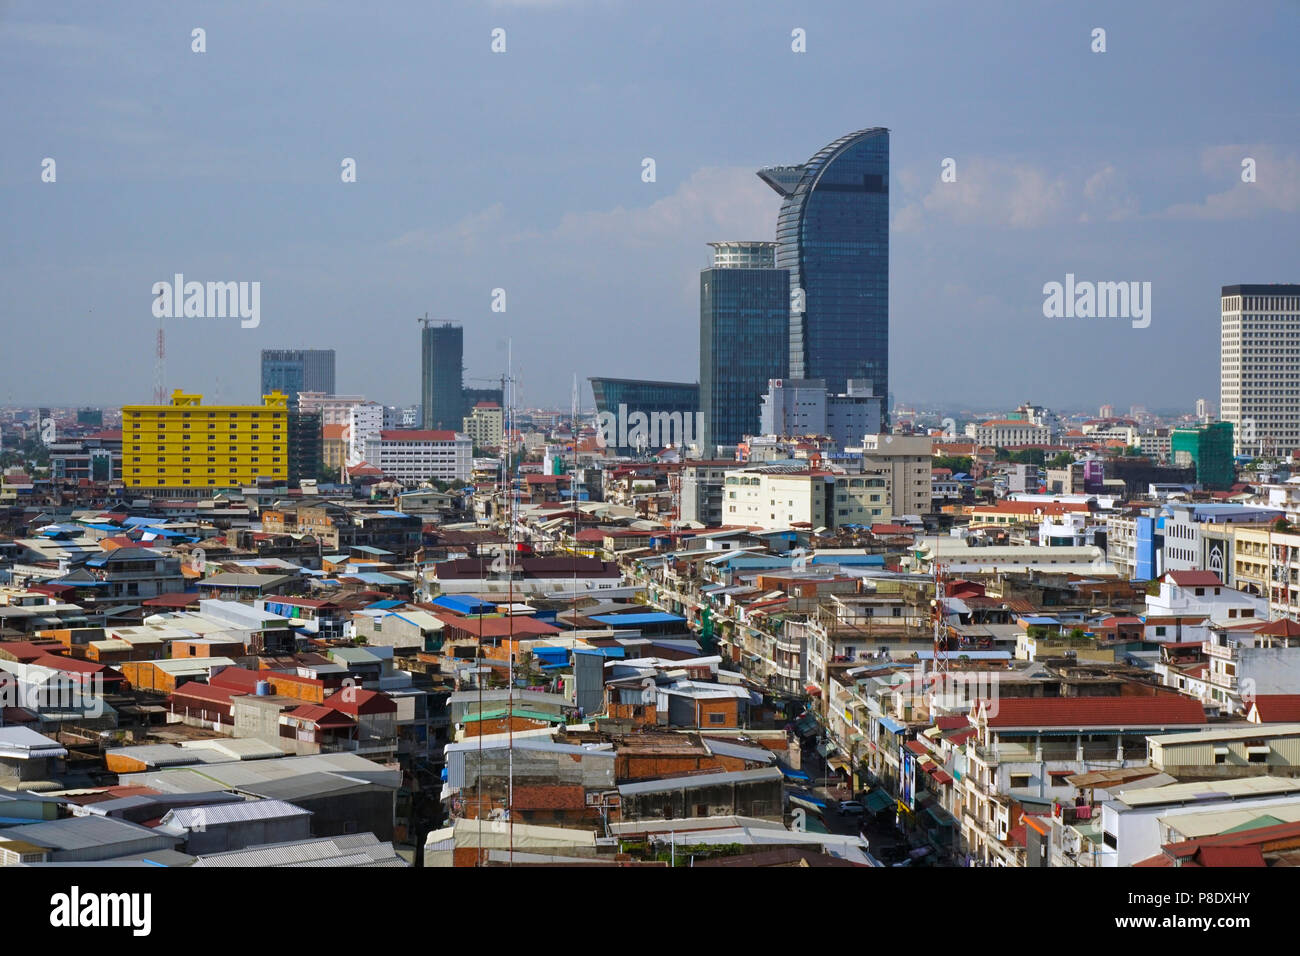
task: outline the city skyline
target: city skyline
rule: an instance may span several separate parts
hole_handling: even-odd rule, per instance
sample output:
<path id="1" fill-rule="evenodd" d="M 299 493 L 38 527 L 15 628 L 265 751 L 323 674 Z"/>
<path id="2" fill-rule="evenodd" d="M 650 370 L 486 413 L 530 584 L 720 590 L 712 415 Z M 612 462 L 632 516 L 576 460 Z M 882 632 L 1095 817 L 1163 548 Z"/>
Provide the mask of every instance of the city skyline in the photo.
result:
<path id="1" fill-rule="evenodd" d="M 157 322 L 149 310 L 151 284 L 180 272 L 201 281 L 261 281 L 261 325 L 252 329 L 218 319 L 167 319 L 168 385 L 228 400 L 254 401 L 257 370 L 243 356 L 288 342 L 340 351 L 339 388 L 404 403 L 419 395 L 420 365 L 404 357 L 410 320 L 427 312 L 466 326 L 466 366 L 495 374 L 513 340 L 521 401 L 565 407 L 573 374 L 668 379 L 694 349 L 701 243 L 722 238 L 772 240 L 780 201 L 753 173 L 771 161 L 796 160 L 847 131 L 874 123 L 892 130 L 891 387 L 899 396 L 1005 406 L 1030 392 L 1061 406 L 1145 402 L 1163 394 L 1187 404 L 1216 390 L 1219 287 L 1289 280 L 1300 197 L 1294 75 L 1277 67 L 1300 14 L 1278 2 L 1232 22 L 1234 43 L 1214 44 L 1227 15 L 1219 3 L 1184 4 L 1178 19 L 1104 3 L 1087 12 L 944 9 L 951 36 L 933 38 L 928 14 L 885 10 L 865 34 L 846 5 L 791 11 L 766 9 L 682 32 L 684 5 L 632 12 L 598 3 L 446 10 L 431 30 L 395 29 L 394 12 L 355 25 L 343 4 L 324 4 L 308 26 L 280 11 L 210 12 L 205 56 L 189 52 L 190 23 L 159 5 L 52 20 L 35 5 L 10 5 L 0 35 L 10 77 L 43 76 L 0 146 L 0 182 L 13 223 L 3 269 L 12 348 L 25 355 L 47 354 L 56 340 L 68 362 L 108 361 L 117 372 L 53 397 L 17 368 L 0 401 L 117 404 L 146 400 Z M 1153 325 L 1043 318 L 1041 287 L 1070 273 L 1095 282 L 1152 282 Z M 429 34 L 458 37 L 416 94 L 454 80 L 460 96 L 437 98 L 434 138 L 417 143 L 389 113 L 359 106 L 385 100 Z M 257 92 L 301 28 L 314 49 L 300 88 L 286 89 L 275 123 Z M 1010 383 L 964 359 L 993 343 L 1021 373 Z M 320 63 L 356 57 L 362 68 L 339 93 Z M 703 123 L 686 108 L 704 84 L 724 106 Z M 759 99 L 726 78 L 738 71 L 772 79 Z M 1144 356 L 1172 339 L 1183 349 L 1177 369 Z M 162 70 L 192 109 L 183 113 L 153 82 Z M 510 31 L 508 53 L 493 56 L 487 37 L 499 23 Z M 650 67 L 671 47 L 682 68 L 666 74 Z M 1096 22 L 1110 31 L 1105 54 L 1088 47 Z M 906 51 L 923 36 L 934 52 L 917 66 Z M 562 69 L 556 55 L 581 50 L 584 70 Z M 807 53 L 790 51 L 793 26 L 808 31 Z M 57 182 L 40 181 L 45 157 L 58 161 Z M 356 161 L 356 183 L 340 181 L 340 161 Z M 1220 64 L 1211 84 L 1198 64 L 1209 55 Z M 1006 124 L 1001 103 L 1015 99 L 1018 122 Z M 570 111 L 539 110 L 556 98 L 574 101 Z M 1256 181 L 1242 182 L 1242 160 L 1254 160 Z M 506 312 L 493 312 L 494 289 L 506 291 Z M 817 96 L 850 83 L 859 96 Z M 645 158 L 655 160 L 655 181 L 643 182 Z M 382 57 L 365 41 L 384 36 Z"/>

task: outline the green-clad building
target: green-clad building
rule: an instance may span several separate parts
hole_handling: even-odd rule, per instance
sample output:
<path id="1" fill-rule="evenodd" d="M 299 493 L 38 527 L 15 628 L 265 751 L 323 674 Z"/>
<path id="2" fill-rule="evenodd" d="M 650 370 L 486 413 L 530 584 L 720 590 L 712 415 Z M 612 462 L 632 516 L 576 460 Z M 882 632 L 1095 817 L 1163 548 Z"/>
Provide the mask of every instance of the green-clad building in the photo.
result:
<path id="1" fill-rule="evenodd" d="M 1233 425 L 1229 422 L 1221 421 L 1199 426 L 1174 428 L 1171 433 L 1171 453 L 1175 465 L 1184 466 L 1191 465 L 1195 467 L 1197 483 L 1205 490 L 1229 490 L 1236 478 L 1233 453 Z"/>

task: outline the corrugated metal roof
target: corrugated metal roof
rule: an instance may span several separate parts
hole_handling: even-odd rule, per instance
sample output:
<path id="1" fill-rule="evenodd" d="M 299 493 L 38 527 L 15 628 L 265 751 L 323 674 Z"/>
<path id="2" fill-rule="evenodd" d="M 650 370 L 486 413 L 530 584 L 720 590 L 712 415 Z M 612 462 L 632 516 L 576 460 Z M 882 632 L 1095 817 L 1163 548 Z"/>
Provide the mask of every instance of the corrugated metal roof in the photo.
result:
<path id="1" fill-rule="evenodd" d="M 761 746 L 749 746 L 713 739 L 705 738 L 704 743 L 713 754 L 752 761 L 761 761 L 770 765 L 775 763 L 775 755 Z"/>
<path id="2" fill-rule="evenodd" d="M 171 825 L 185 829 L 200 829 L 204 827 L 234 824 L 257 820 L 282 819 L 308 815 L 312 812 L 287 802 L 271 799 L 263 799 L 174 809 L 168 812 L 161 821 L 164 827 Z"/>
<path id="3" fill-rule="evenodd" d="M 114 818 L 94 816 L 83 816 L 7 828 L 2 831 L 5 839 L 18 840 L 53 849 L 74 851 L 94 847 L 133 843 L 142 840 L 157 840 L 159 845 L 172 842 L 172 838 L 141 826 Z"/>
<path id="4" fill-rule="evenodd" d="M 620 794 L 634 794 L 651 793 L 735 783 L 754 783 L 766 781 L 783 781 L 783 776 L 779 768 L 767 767 L 753 770 L 705 774 L 696 774 L 690 776 L 646 781 L 618 786 Z"/>
<path id="5" fill-rule="evenodd" d="M 375 865 L 408 866 L 396 853 L 391 843 L 379 841 L 372 833 L 360 834 L 268 845 L 246 849 L 200 856 L 193 865 L 197 867 L 275 867 L 298 866 L 371 866 Z"/>

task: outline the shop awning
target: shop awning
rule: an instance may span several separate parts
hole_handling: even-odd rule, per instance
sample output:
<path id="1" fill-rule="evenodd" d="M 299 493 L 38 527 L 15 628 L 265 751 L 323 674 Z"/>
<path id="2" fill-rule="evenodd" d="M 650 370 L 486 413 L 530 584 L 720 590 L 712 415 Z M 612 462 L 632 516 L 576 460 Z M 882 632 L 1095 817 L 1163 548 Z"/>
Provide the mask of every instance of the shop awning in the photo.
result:
<path id="1" fill-rule="evenodd" d="M 850 773 L 852 769 L 850 762 L 845 757 L 832 757 L 827 762 L 828 766 L 844 773 Z"/>
<path id="2" fill-rule="evenodd" d="M 811 782 L 811 777 L 802 771 L 791 768 L 783 764 L 779 764 L 782 774 L 786 779 L 804 782 Z"/>
<path id="3" fill-rule="evenodd" d="M 869 792 L 864 801 L 864 805 L 869 812 L 876 813 L 892 807 L 895 804 L 893 798 L 880 789 L 876 789 Z"/>
<path id="4" fill-rule="evenodd" d="M 893 734 L 898 734 L 906 731 L 906 725 L 883 715 L 877 718 L 880 725 L 889 732 Z"/>

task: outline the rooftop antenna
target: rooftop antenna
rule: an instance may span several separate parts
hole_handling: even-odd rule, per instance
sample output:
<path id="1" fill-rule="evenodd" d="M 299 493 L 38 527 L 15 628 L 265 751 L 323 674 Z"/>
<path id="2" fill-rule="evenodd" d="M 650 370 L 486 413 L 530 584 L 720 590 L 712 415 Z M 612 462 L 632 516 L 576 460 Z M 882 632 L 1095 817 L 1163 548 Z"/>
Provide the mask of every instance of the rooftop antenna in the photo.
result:
<path id="1" fill-rule="evenodd" d="M 946 673 L 948 668 L 946 621 L 945 617 L 946 579 L 944 567 L 938 558 L 936 545 L 935 559 L 933 563 L 934 573 L 935 595 L 933 613 L 934 639 L 934 668 L 936 673 Z"/>
<path id="2" fill-rule="evenodd" d="M 578 449 L 579 389 L 576 371 L 573 376 L 571 396 L 571 422 L 570 427 L 573 450 L 572 468 L 569 477 L 570 505 L 573 511 L 573 599 L 571 609 L 571 624 L 576 614 L 578 583 L 578 567 L 577 560 L 579 556 L 578 536 L 580 529 L 580 518 L 576 495 L 576 475 L 578 468 Z"/>
<path id="3" fill-rule="evenodd" d="M 514 668 L 516 645 L 513 636 L 514 607 L 513 596 L 513 566 L 516 549 L 515 522 L 515 484 L 512 474 L 509 492 L 508 521 L 508 550 L 507 573 L 508 595 L 508 690 L 506 716 L 508 739 L 508 781 L 506 810 L 508 829 L 508 866 L 513 867 L 513 706 Z M 512 357 L 512 340 L 508 340 L 507 372 L 503 379 L 503 401 L 511 430 L 513 430 L 514 412 L 514 399 Z M 509 464 L 509 442 L 503 442 Z M 505 394 L 509 386 L 509 396 Z"/>
<path id="4" fill-rule="evenodd" d="M 163 318 L 160 314 L 156 338 L 156 350 L 154 376 L 153 405 L 164 405 L 166 400 L 164 380 L 165 360 L 165 335 Z"/>

